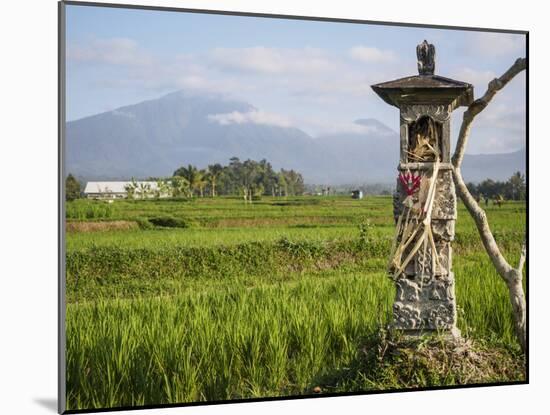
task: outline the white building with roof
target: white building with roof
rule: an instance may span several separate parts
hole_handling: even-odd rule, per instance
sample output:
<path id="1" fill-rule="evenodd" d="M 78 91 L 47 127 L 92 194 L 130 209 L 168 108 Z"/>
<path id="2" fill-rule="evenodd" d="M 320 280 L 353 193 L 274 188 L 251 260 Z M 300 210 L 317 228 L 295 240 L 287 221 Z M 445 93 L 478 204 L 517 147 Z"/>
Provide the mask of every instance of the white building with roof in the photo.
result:
<path id="1" fill-rule="evenodd" d="M 133 194 L 133 198 L 148 198 L 156 197 L 157 195 L 161 197 L 169 197 L 169 193 L 165 191 L 159 194 L 159 186 L 157 182 L 153 181 L 105 181 L 99 182 L 91 181 L 86 184 L 84 191 L 85 196 L 90 199 L 123 199 L 128 198 L 128 194 L 129 190 Z"/>

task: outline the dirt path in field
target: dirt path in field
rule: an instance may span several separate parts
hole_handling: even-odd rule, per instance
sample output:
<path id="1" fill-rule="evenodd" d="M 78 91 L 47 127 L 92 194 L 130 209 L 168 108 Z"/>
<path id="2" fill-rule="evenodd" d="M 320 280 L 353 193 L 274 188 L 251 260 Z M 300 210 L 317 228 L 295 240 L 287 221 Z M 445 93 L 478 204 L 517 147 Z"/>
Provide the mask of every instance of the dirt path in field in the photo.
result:
<path id="1" fill-rule="evenodd" d="M 116 221 L 71 221 L 67 222 L 66 227 L 66 232 L 93 232 L 102 231 L 121 230 L 125 230 L 134 229 L 138 228 L 138 224 L 133 221 L 127 221 L 120 220 Z"/>

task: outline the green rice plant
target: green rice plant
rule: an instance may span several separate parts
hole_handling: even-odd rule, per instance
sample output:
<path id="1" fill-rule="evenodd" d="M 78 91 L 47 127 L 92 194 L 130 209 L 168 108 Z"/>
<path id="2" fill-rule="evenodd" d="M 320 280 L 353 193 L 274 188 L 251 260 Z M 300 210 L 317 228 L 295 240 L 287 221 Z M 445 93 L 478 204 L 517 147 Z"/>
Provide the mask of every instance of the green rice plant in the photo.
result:
<path id="1" fill-rule="evenodd" d="M 356 275 L 339 277 L 321 282 L 308 278 L 294 284 L 262 285 L 249 289 L 238 285 L 203 293 L 185 293 L 171 297 L 155 297 L 132 300 L 102 300 L 91 303 L 69 305 L 67 312 L 67 404 L 70 409 L 181 402 L 295 394 L 304 392 L 313 376 L 347 363 L 354 359 L 363 334 L 375 331 L 381 315 L 387 316 L 391 305 L 391 295 L 380 295 L 380 291 L 391 294 L 391 286 L 387 279 Z"/>
<path id="2" fill-rule="evenodd" d="M 154 217 L 148 218 L 149 222 L 156 226 L 162 227 L 175 228 L 187 228 L 195 226 L 195 222 L 189 219 L 177 218 L 170 216 L 161 216 L 159 217 Z"/>
<path id="3" fill-rule="evenodd" d="M 233 283 L 225 286 L 199 291 L 185 291 L 173 296 L 146 297 L 132 300 L 112 299 L 69 305 L 67 311 L 68 405 L 71 409 L 142 404 L 165 403 L 303 394 L 309 392 L 312 382 L 353 367 L 366 337 L 371 336 L 388 323 L 394 292 L 393 286 L 385 274 L 343 273 L 324 280 L 309 275 L 294 283 L 259 284 L 252 288 Z M 498 321 L 486 327 L 487 320 L 501 312 L 502 287 L 495 286 L 496 299 L 489 299 L 472 278 L 458 278 L 460 290 L 461 326 L 466 335 L 481 335 L 501 345 L 512 342 L 511 326 Z M 379 379 L 380 385 L 371 384 L 370 388 L 387 385 L 388 379 Z M 367 388 L 368 383 L 361 383 L 355 387 Z"/>
<path id="4" fill-rule="evenodd" d="M 115 209 L 112 204 L 110 204 L 104 201 L 100 201 L 83 199 L 78 199 L 67 203 L 66 204 L 66 218 L 71 219 L 85 220 L 88 219 L 112 219 L 115 215 Z"/>
<path id="5" fill-rule="evenodd" d="M 136 221 L 138 225 L 141 230 L 145 230 L 154 229 L 154 225 L 146 218 L 136 218 Z"/>
<path id="6" fill-rule="evenodd" d="M 459 315 L 458 324 L 464 336 L 477 342 L 480 356 L 487 356 L 486 373 L 473 378 L 464 370 L 453 374 L 412 355 L 394 354 L 380 363 L 377 349 L 384 341 L 370 342 L 391 320 L 391 307 L 396 290 L 384 271 L 394 232 L 391 197 L 363 199 L 302 197 L 285 200 L 266 197 L 254 204 L 243 206 L 242 200 L 227 198 L 196 198 L 192 202 L 173 200 L 116 201 L 112 204 L 82 200 L 67 203 L 67 216 L 75 220 L 136 220 L 140 229 L 67 233 L 67 406 L 76 409 L 305 394 L 312 393 L 314 386 L 328 392 L 455 384 L 465 379 L 482 382 L 521 380 L 523 363 L 513 333 L 508 292 L 485 253 L 472 220 L 460 204 L 453 258 Z M 486 212 L 504 254 L 516 261 L 525 228 L 525 204 L 511 202 L 500 208 L 489 207 Z M 152 224 L 155 217 L 201 225 L 183 228 Z"/>

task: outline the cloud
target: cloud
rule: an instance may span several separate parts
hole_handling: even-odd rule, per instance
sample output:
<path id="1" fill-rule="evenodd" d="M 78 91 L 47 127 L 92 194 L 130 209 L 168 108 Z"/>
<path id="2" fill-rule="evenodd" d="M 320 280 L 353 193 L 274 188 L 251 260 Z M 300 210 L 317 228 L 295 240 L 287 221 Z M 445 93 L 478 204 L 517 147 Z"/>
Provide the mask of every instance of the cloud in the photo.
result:
<path id="1" fill-rule="evenodd" d="M 360 46 L 355 46 L 350 49 L 349 54 L 353 59 L 363 62 L 372 63 L 388 63 L 397 61 L 397 55 L 393 51 L 389 50 L 382 50 L 374 47 Z"/>
<path id="2" fill-rule="evenodd" d="M 498 129 L 492 129 L 486 131 L 480 132 L 479 137 L 483 137 L 483 142 L 478 144 L 477 146 L 471 146 L 471 149 L 468 149 L 467 153 L 474 154 L 503 154 L 517 151 L 526 147 L 526 138 L 525 134 L 521 135 L 508 133 L 509 134 L 502 134 L 502 131 Z"/>
<path id="3" fill-rule="evenodd" d="M 256 124 L 276 126 L 287 128 L 294 127 L 299 128 L 308 133 L 313 137 L 323 135 L 356 134 L 376 134 L 388 135 L 388 131 L 371 124 L 367 125 L 363 124 L 359 121 L 336 120 L 328 119 L 324 120 L 317 117 L 304 117 L 291 119 L 283 115 L 259 110 L 254 110 L 246 112 L 234 111 L 229 113 L 215 114 L 208 115 L 208 119 L 221 125 L 244 124 Z"/>
<path id="4" fill-rule="evenodd" d="M 147 65 L 152 63 L 151 57 L 144 51 L 139 48 L 137 42 L 128 38 L 110 38 L 108 39 L 94 39 L 86 45 L 70 45 L 67 52 L 67 58 L 72 61 L 91 63 L 102 63 L 116 65 Z"/>
<path id="5" fill-rule="evenodd" d="M 473 84 L 477 86 L 484 86 L 486 87 L 491 80 L 497 77 L 493 71 L 487 70 L 477 70 L 470 68 L 466 67 L 458 70 L 453 73 L 451 77 L 466 82 Z"/>
<path id="6" fill-rule="evenodd" d="M 378 126 L 364 119 L 354 120 L 350 120 L 349 115 L 342 115 L 330 114 L 333 116 L 322 117 L 307 115 L 297 117 L 293 117 L 293 124 L 314 138 L 324 136 L 333 136 L 353 134 L 370 135 L 392 135 L 395 133 L 383 128 L 383 123 Z"/>
<path id="7" fill-rule="evenodd" d="M 499 57 L 514 54 L 525 56 L 525 46 L 526 44 L 524 35 L 520 35 L 501 33 L 476 33 L 472 35 L 471 40 L 468 44 L 472 51 L 486 57 Z"/>
<path id="8" fill-rule="evenodd" d="M 287 117 L 277 114 L 256 110 L 245 112 L 234 111 L 229 113 L 215 114 L 208 115 L 208 119 L 221 125 L 240 124 L 245 124 L 249 123 L 254 124 L 268 125 L 288 128 L 292 126 L 291 122 Z"/>
<path id="9" fill-rule="evenodd" d="M 314 48 L 287 49 L 258 46 L 259 47 L 241 48 L 216 48 L 211 51 L 210 56 L 213 62 L 230 69 L 269 74 L 300 73 L 305 74 L 323 72 L 330 70 L 335 66 L 322 50 Z"/>
<path id="10" fill-rule="evenodd" d="M 91 39 L 84 45 L 73 45 L 69 50 L 69 58 L 74 61 L 110 64 L 112 71 L 123 64 L 126 71 L 123 76 L 118 72 L 107 72 L 93 82 L 97 88 L 143 88 L 161 93 L 176 89 L 210 92 L 233 95 L 242 99 L 254 99 L 261 91 L 272 90 L 275 95 L 286 94 L 288 99 L 313 104 L 333 104 L 350 96 L 361 98 L 372 94 L 370 84 L 383 78 L 383 74 L 391 73 L 391 68 L 378 69 L 367 73 L 351 61 L 324 50 L 310 47 L 298 48 L 272 48 L 261 46 L 246 48 L 216 48 L 198 53 L 182 53 L 171 56 L 156 56 L 143 49 L 134 40 L 126 38 Z M 378 77 L 374 76 L 376 72 L 381 72 Z"/>
<path id="11" fill-rule="evenodd" d="M 497 96 L 486 109 L 477 116 L 475 123 L 472 128 L 471 134 L 466 152 L 471 154 L 490 153 L 506 153 L 516 151 L 526 146 L 526 110 L 524 102 L 513 100 L 512 104 L 507 100 L 499 99 L 503 97 Z M 452 127 L 453 131 L 452 138 L 454 143 L 458 134 L 458 129 L 461 123 L 456 121 Z M 462 111 L 458 111 L 454 116 L 457 121 L 460 120 Z"/>
<path id="12" fill-rule="evenodd" d="M 355 122 L 332 122 L 328 123 L 322 123 L 317 126 L 320 132 L 319 135 L 327 135 L 350 134 L 380 134 L 387 135 L 387 132 L 383 131 L 377 127 L 373 125 L 362 125 Z"/>
<path id="13" fill-rule="evenodd" d="M 479 115 L 480 126 L 485 128 L 500 129 L 504 130 L 510 133 L 518 135 L 525 134 L 526 130 L 526 114 L 525 107 L 519 105 L 515 107 L 510 107 L 509 105 L 503 104 L 497 105 L 493 102 L 493 106 L 488 106 L 486 110 Z"/>
<path id="14" fill-rule="evenodd" d="M 375 127 L 355 124 L 351 120 L 363 117 L 374 117 L 393 125 L 389 120 L 396 110 L 387 106 L 372 92 L 370 85 L 406 75 L 397 55 L 389 49 L 379 49 L 361 45 L 336 51 L 311 48 L 272 48 L 261 46 L 246 48 L 219 48 L 198 52 L 167 55 L 158 55 L 128 38 L 90 39 L 85 43 L 73 44 L 68 49 L 68 58 L 75 62 L 104 64 L 88 81 L 90 90 L 145 90 L 150 97 L 181 89 L 195 93 L 212 93 L 229 98 L 248 102 L 265 109 L 246 112 L 213 113 L 207 118 L 212 122 L 223 125 L 242 124 L 258 124 L 300 128 L 312 136 L 353 133 L 364 134 L 378 133 Z M 500 92 L 491 106 L 480 115 L 467 152 L 503 152 L 515 150 L 525 144 L 525 108 L 520 105 L 524 100 L 525 86 L 521 75 Z M 449 76 L 474 84 L 478 95 L 484 91 L 489 81 L 506 69 L 492 59 L 471 59 L 471 63 L 457 62 Z M 488 47 L 495 39 L 504 44 L 499 53 L 505 50 L 518 54 L 519 41 L 513 36 L 481 34 L 481 46 L 468 46 L 469 54 Z M 458 129 L 459 122 L 453 122 L 453 128 Z M 80 66 L 74 66 L 69 70 L 80 70 Z M 370 63 L 367 71 L 364 63 Z M 114 114 L 121 117 L 128 114 Z"/>

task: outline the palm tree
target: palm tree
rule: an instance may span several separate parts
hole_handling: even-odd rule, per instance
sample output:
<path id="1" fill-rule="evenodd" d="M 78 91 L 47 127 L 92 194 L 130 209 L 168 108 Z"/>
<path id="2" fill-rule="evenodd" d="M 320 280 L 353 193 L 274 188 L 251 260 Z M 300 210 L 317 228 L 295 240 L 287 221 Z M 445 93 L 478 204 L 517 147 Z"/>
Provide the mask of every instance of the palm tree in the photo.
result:
<path id="1" fill-rule="evenodd" d="M 158 180 L 157 179 L 157 184 L 155 192 L 155 197 L 158 199 L 164 195 L 166 195 L 170 194 L 170 186 L 166 180 L 162 179 Z"/>
<path id="2" fill-rule="evenodd" d="M 287 181 L 283 172 L 281 171 L 278 175 L 278 181 L 277 183 L 279 191 L 279 196 L 281 196 L 284 194 L 285 198 L 288 194 L 288 186 Z"/>
<path id="3" fill-rule="evenodd" d="M 185 177 L 181 176 L 175 176 L 171 178 L 172 194 L 173 197 L 177 197 L 183 195 L 186 197 L 192 196 L 190 187 L 189 182 Z"/>
<path id="4" fill-rule="evenodd" d="M 205 185 L 204 180 L 204 172 L 197 169 L 198 168 L 189 164 L 187 167 L 182 167 L 175 171 L 173 176 L 180 176 L 186 179 L 191 190 L 193 192 L 198 189 L 202 194 Z"/>
<path id="5" fill-rule="evenodd" d="M 136 191 L 138 187 L 137 181 L 133 178 L 132 178 L 130 183 L 124 186 L 125 191 L 127 192 L 127 198 L 129 199 L 133 199 L 135 195 Z"/>
<path id="6" fill-rule="evenodd" d="M 210 182 L 211 190 L 211 196 L 214 197 L 216 196 L 216 184 L 218 179 L 222 173 L 223 171 L 223 166 L 220 165 L 222 164 L 217 163 L 216 164 L 210 165 L 208 167 L 208 173 L 207 177 Z"/>
<path id="7" fill-rule="evenodd" d="M 204 197 L 204 190 L 206 186 L 208 183 L 207 174 L 208 176 L 207 171 L 203 170 L 199 170 L 195 178 L 196 182 L 196 187 L 199 191 L 200 197 Z"/>
<path id="8" fill-rule="evenodd" d="M 511 189 L 511 195 L 513 200 L 520 200 L 525 198 L 525 176 L 518 171 L 512 175 L 508 182 Z"/>
<path id="9" fill-rule="evenodd" d="M 257 199 L 260 199 L 264 193 L 265 189 L 262 183 L 258 183 L 260 184 L 254 184 L 252 187 L 252 193 L 251 197 L 253 197 Z"/>
<path id="10" fill-rule="evenodd" d="M 139 192 L 141 199 L 145 199 L 150 193 L 151 187 L 149 183 L 141 182 L 140 182 L 138 188 L 139 186 Z"/>
<path id="11" fill-rule="evenodd" d="M 243 185 L 241 185 L 240 188 L 240 190 L 243 196 L 245 206 L 247 204 L 248 200 L 248 196 L 249 192 L 248 191 L 248 187 Z"/>

